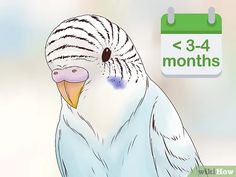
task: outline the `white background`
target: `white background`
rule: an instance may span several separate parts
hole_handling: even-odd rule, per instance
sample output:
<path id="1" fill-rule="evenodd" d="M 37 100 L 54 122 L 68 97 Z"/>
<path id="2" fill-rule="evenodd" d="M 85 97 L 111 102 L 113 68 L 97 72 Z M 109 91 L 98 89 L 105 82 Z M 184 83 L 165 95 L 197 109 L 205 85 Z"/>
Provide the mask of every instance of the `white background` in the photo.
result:
<path id="1" fill-rule="evenodd" d="M 185 1 L 173 0 L 169 1 L 157 0 L 146 1 L 142 0 L 88 0 L 84 1 L 78 0 L 0 0 L 0 110 L 0 177 L 60 177 L 55 157 L 54 137 L 60 109 L 60 96 L 55 84 L 51 78 L 51 74 L 44 57 L 44 47 L 47 37 L 54 27 L 67 18 L 88 13 L 100 14 L 115 22 L 125 29 L 133 41 L 144 63 L 147 72 L 150 76 L 165 92 L 175 106 L 201 157 L 202 162 L 206 165 L 236 165 L 236 88 L 236 37 L 235 33 L 236 23 L 236 0 L 191 0 Z M 206 13 L 209 7 L 213 6 L 222 17 L 223 21 L 223 71 L 219 78 L 171 78 L 163 76 L 161 72 L 160 19 L 170 6 L 175 7 L 177 13 Z"/>

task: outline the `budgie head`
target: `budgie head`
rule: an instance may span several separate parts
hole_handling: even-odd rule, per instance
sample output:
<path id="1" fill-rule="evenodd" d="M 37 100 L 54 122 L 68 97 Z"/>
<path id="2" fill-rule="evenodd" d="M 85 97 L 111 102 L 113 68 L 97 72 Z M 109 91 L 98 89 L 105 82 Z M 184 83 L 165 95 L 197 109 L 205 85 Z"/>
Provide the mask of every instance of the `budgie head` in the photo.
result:
<path id="1" fill-rule="evenodd" d="M 74 108 L 77 108 L 79 98 L 82 92 L 85 92 L 90 89 L 99 90 L 103 89 L 107 92 L 113 92 L 127 89 L 130 87 L 138 86 L 141 82 L 145 82 L 145 71 L 139 55 L 130 38 L 122 28 L 103 17 L 94 15 L 85 15 L 68 19 L 64 21 L 53 30 L 48 39 L 46 45 L 46 59 L 52 73 L 52 78 L 56 83 L 61 95 L 68 104 Z"/>

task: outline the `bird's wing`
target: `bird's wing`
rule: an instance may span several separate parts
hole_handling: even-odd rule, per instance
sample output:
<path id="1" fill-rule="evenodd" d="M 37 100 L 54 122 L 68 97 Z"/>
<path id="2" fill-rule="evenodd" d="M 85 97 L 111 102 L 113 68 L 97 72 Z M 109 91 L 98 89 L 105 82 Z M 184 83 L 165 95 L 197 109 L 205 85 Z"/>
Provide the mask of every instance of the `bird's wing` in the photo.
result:
<path id="1" fill-rule="evenodd" d="M 156 169 L 157 172 L 160 177 L 172 176 L 170 177 L 179 176 L 186 176 L 197 166 L 201 166 L 201 162 L 197 152 L 187 132 L 184 128 L 177 112 L 172 104 L 164 93 L 160 90 L 152 111 L 150 125 L 150 139 L 152 154 Z"/>

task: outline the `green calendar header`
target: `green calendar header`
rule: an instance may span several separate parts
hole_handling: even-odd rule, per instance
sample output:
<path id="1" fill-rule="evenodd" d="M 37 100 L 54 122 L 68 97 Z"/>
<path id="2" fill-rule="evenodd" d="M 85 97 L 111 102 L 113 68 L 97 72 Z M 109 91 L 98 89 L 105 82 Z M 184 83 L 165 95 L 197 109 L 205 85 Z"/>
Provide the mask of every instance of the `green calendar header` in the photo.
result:
<path id="1" fill-rule="evenodd" d="M 168 15 L 166 14 L 162 16 L 161 23 L 161 34 L 222 34 L 222 20 L 220 15 L 216 14 L 215 19 L 215 23 L 213 24 L 208 23 L 208 14 L 175 14 L 175 21 L 173 24 L 169 24 L 168 21 Z"/>

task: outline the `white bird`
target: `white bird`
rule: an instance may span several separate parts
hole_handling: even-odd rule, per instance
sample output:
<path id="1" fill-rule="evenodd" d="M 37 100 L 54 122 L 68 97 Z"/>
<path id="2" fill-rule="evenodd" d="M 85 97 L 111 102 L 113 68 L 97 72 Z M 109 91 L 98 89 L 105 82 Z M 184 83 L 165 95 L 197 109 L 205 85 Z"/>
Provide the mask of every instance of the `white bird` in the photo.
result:
<path id="1" fill-rule="evenodd" d="M 56 133 L 56 153 L 59 169 L 63 177 L 150 177 L 187 176 L 196 166 L 200 166 L 201 162 L 197 152 L 188 134 L 184 128 L 177 112 L 171 102 L 159 87 L 150 79 L 145 70 L 141 59 L 133 43 L 124 30 L 104 17 L 93 15 L 84 15 L 65 20 L 52 31 L 46 43 L 46 60 L 52 72 L 52 78 L 56 83 L 61 95 L 62 106 Z"/>

